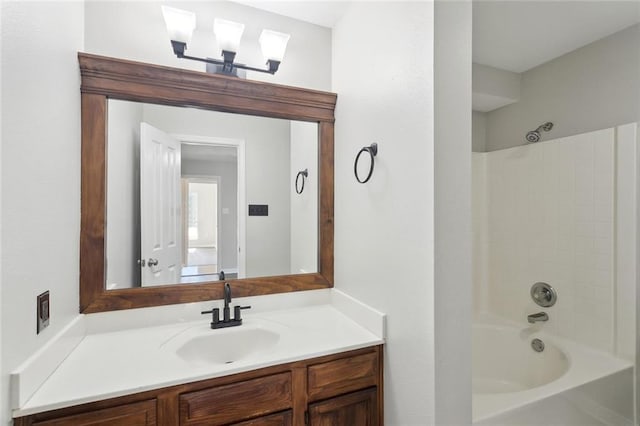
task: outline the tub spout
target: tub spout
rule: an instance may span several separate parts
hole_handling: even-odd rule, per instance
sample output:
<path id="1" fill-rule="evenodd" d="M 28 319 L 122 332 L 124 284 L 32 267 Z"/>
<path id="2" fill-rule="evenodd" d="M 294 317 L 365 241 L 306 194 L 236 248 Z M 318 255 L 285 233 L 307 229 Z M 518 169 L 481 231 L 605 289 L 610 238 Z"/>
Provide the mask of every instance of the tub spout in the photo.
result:
<path id="1" fill-rule="evenodd" d="M 527 316 L 527 317 L 528 322 L 532 324 L 537 322 L 548 321 L 549 318 L 546 312 L 540 312 L 538 313 L 532 314 Z"/>

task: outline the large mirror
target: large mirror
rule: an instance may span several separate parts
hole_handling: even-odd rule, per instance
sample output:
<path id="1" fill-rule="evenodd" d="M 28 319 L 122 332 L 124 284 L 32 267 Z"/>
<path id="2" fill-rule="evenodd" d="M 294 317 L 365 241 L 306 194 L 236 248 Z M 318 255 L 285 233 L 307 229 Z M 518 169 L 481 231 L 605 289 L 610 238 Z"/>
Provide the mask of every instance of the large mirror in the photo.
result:
<path id="1" fill-rule="evenodd" d="M 82 80 L 82 181 L 80 259 L 80 311 L 88 313 L 222 298 L 222 283 L 231 282 L 236 297 L 332 287 L 333 283 L 333 131 L 335 94 L 78 53 Z"/>
<path id="2" fill-rule="evenodd" d="M 107 290 L 162 285 L 208 282 L 220 280 L 317 272 L 317 188 L 318 164 L 317 123 L 227 113 L 190 108 L 108 99 L 107 114 L 107 177 L 106 282 Z"/>

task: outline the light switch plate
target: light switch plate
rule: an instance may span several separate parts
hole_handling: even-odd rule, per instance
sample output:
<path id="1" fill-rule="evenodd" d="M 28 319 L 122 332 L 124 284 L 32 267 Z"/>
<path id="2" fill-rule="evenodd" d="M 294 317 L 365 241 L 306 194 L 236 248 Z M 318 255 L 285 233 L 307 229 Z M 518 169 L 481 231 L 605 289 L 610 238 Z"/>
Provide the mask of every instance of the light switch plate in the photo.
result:
<path id="1" fill-rule="evenodd" d="M 256 204 L 249 204 L 248 207 L 248 215 L 251 216 L 268 216 L 268 205 Z"/>
<path id="2" fill-rule="evenodd" d="M 45 328 L 49 325 L 50 315 L 50 304 L 49 291 L 47 291 L 37 296 L 37 335 Z"/>

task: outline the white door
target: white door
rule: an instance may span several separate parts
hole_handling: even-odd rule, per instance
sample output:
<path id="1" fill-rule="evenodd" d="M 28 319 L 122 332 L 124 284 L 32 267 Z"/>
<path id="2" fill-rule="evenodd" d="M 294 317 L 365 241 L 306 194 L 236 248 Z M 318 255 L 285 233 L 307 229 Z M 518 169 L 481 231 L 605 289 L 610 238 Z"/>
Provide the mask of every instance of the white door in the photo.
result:
<path id="1" fill-rule="evenodd" d="M 141 123 L 140 140 L 140 159 L 141 237 L 141 257 L 144 261 L 142 268 L 142 286 L 149 286 L 167 284 L 175 284 L 180 282 L 181 262 L 181 191 L 180 187 L 181 167 L 180 142 L 167 134 L 145 123 Z"/>

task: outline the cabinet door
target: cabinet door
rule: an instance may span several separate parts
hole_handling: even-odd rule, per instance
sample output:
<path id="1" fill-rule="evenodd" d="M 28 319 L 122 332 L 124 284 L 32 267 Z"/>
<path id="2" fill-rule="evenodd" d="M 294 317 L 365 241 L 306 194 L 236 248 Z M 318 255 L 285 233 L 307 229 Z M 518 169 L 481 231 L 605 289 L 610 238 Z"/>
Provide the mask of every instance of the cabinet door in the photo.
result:
<path id="1" fill-rule="evenodd" d="M 377 388 L 373 387 L 362 391 L 355 392 L 309 405 L 309 425 L 314 426 L 378 426 L 377 399 Z"/>
<path id="2" fill-rule="evenodd" d="M 35 426 L 156 426 L 156 400 L 150 400 L 93 411 L 44 421 L 37 421 L 32 424 Z"/>

